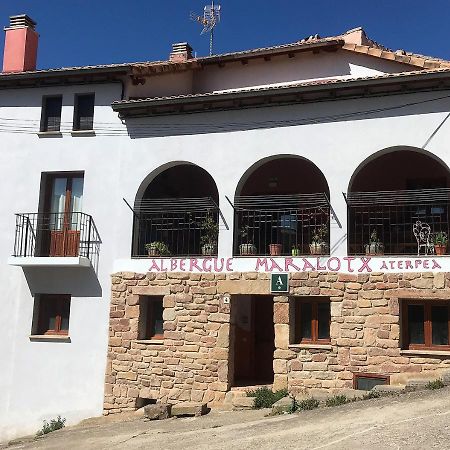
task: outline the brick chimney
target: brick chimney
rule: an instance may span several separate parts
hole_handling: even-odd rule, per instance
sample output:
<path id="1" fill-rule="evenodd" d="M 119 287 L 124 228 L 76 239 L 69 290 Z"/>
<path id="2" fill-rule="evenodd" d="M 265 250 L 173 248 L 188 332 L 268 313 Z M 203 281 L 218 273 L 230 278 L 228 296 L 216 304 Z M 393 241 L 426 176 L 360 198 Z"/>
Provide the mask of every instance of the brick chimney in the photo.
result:
<path id="1" fill-rule="evenodd" d="M 31 18 L 24 14 L 22 15 L 11 16 L 9 27 L 4 28 L 6 29 L 3 65 L 3 73 L 16 72 L 32 71 L 36 69 L 38 41 L 39 36 L 35 29 L 36 23 Z"/>
<path id="2" fill-rule="evenodd" d="M 182 43 L 176 43 L 172 45 L 172 52 L 171 52 L 169 60 L 172 62 L 184 62 L 190 59 L 192 59 L 192 52 L 193 50 L 191 46 L 186 42 Z"/>

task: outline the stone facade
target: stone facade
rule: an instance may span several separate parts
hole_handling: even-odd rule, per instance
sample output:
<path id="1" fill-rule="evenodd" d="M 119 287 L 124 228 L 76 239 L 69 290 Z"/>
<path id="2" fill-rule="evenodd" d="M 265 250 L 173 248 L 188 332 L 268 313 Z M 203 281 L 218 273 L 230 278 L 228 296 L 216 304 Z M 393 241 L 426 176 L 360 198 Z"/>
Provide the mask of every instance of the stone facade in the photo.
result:
<path id="1" fill-rule="evenodd" d="M 185 401 L 205 402 L 211 405 L 221 404 L 232 384 L 233 360 L 230 327 L 230 304 L 224 300 L 224 295 L 269 295 L 269 273 L 153 273 L 141 274 L 122 272 L 112 275 L 112 293 L 104 410 L 106 414 L 136 409 L 138 398 L 158 400 L 170 403 Z M 390 375 L 392 384 L 403 383 L 408 377 L 437 376 L 440 370 L 450 367 L 450 352 L 406 352 L 401 350 L 399 302 L 403 299 L 431 299 L 450 300 L 450 274 L 429 272 L 406 274 L 348 274 L 313 272 L 290 273 L 290 293 L 274 297 L 275 350 L 273 364 L 275 390 L 286 386 L 292 394 L 319 389 L 336 390 L 352 387 L 354 373 L 372 373 Z M 294 296 L 323 296 L 329 298 L 331 307 L 330 346 L 303 346 L 292 342 L 293 309 L 290 305 Z M 140 297 L 153 295 L 163 296 L 164 339 L 160 341 L 138 341 Z"/>

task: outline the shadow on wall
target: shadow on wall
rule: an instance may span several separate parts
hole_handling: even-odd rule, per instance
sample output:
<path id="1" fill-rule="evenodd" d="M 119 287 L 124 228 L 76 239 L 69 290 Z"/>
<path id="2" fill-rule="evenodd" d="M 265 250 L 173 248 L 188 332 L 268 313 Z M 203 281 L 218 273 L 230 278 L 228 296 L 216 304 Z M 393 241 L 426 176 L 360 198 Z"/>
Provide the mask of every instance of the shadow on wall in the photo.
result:
<path id="1" fill-rule="evenodd" d="M 24 268 L 24 274 L 28 284 L 30 291 L 33 296 L 36 294 L 70 294 L 75 297 L 102 297 L 102 289 L 96 274 L 92 267 L 88 268 L 83 267 L 81 268 L 36 268 Z"/>
<path id="2" fill-rule="evenodd" d="M 126 118 L 124 122 L 127 128 L 128 135 L 133 139 L 152 137 L 179 136 L 276 128 L 295 126 L 331 123 L 427 114 L 431 113 L 448 112 L 450 100 L 449 92 L 434 92 L 424 94 L 398 95 L 341 101 L 334 103 L 327 102 L 282 106 L 269 106 L 236 110 L 189 114 L 173 114 L 169 116 L 159 116 L 135 118 Z"/>

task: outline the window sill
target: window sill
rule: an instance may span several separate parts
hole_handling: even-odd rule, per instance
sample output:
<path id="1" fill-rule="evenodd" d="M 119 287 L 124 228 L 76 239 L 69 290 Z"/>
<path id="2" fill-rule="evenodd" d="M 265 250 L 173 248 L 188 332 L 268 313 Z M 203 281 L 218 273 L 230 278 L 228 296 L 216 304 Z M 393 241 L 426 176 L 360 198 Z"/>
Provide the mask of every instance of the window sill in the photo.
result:
<path id="1" fill-rule="evenodd" d="M 164 344 L 164 340 L 162 339 L 151 339 L 149 340 L 136 340 L 135 342 L 139 344 L 152 345 L 162 345 Z"/>
<path id="2" fill-rule="evenodd" d="M 84 137 L 95 136 L 96 134 L 94 130 L 72 130 L 71 132 L 71 136 L 74 137 Z"/>
<path id="3" fill-rule="evenodd" d="M 445 356 L 450 357 L 450 350 L 433 350 L 429 349 L 431 350 L 401 350 L 400 353 L 401 355 L 410 356 Z"/>
<path id="4" fill-rule="evenodd" d="M 35 342 L 66 342 L 70 343 L 71 342 L 71 338 L 69 336 L 65 335 L 30 335 L 29 337 L 30 341 Z"/>
<path id="5" fill-rule="evenodd" d="M 309 349 L 328 350 L 332 350 L 332 345 L 330 344 L 289 344 L 288 348 L 293 349 Z"/>
<path id="6" fill-rule="evenodd" d="M 39 138 L 62 138 L 63 136 L 61 132 L 59 131 L 41 131 L 37 133 L 37 134 Z"/>

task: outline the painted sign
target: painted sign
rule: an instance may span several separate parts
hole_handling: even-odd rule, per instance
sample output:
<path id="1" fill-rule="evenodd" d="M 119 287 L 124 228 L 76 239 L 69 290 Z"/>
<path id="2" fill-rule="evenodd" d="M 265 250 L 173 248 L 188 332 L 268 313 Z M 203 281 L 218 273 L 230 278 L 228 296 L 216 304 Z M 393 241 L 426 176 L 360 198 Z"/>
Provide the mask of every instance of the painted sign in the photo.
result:
<path id="1" fill-rule="evenodd" d="M 288 275 L 287 273 L 275 274 L 277 273 L 272 273 L 271 276 L 270 284 L 271 288 L 271 293 L 287 293 L 289 292 L 289 288 Z"/>
<path id="2" fill-rule="evenodd" d="M 251 272 L 282 273 L 316 271 L 323 272 L 358 273 L 385 272 L 397 273 L 399 272 L 450 271 L 450 258 L 429 257 L 417 258 L 407 258 L 395 257 L 391 258 L 379 257 L 353 257 L 347 256 L 341 257 L 333 256 L 329 257 L 304 258 L 300 257 L 271 258 L 162 258 L 118 261 L 115 266 L 117 271 L 135 270 L 137 272 L 184 272 L 207 273 Z"/>

